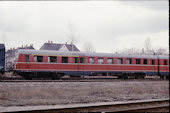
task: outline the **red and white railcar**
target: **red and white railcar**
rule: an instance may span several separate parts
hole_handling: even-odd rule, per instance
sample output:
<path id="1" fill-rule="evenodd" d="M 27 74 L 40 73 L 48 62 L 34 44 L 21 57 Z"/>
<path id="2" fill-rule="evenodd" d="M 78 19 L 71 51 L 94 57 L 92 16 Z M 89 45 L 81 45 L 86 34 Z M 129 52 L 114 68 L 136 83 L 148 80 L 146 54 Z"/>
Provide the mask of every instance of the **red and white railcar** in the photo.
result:
<path id="1" fill-rule="evenodd" d="M 62 52 L 58 51 L 40 50 L 18 50 L 14 64 L 14 68 L 13 69 L 15 73 L 25 77 L 46 77 L 51 76 L 55 78 L 55 77 L 59 77 L 63 75 L 68 75 L 72 76 L 79 75 L 95 75 L 99 74 L 108 75 L 115 75 L 119 76 L 131 74 L 142 75 L 155 75 L 159 74 L 160 75 L 169 77 L 169 57 L 164 55 L 124 55 L 108 53 L 97 53 L 75 52 Z"/>

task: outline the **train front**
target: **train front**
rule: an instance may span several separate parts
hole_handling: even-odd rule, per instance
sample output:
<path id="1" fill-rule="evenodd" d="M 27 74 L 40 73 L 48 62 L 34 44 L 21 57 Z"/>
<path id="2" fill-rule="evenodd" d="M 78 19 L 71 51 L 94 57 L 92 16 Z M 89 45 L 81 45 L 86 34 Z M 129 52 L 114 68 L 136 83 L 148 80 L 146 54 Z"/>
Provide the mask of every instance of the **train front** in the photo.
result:
<path id="1" fill-rule="evenodd" d="M 0 44 L 0 74 L 4 74 L 5 72 L 5 48 L 4 44 Z"/>

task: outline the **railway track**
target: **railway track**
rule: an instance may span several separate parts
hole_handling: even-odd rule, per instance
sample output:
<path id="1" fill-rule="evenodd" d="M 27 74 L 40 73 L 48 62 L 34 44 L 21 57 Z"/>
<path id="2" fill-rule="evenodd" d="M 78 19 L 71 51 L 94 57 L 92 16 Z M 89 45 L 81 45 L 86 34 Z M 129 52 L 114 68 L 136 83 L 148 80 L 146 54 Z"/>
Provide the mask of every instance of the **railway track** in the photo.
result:
<path id="1" fill-rule="evenodd" d="M 99 81 L 103 82 L 107 82 L 120 81 L 146 81 L 144 80 L 149 81 L 155 81 L 164 80 L 162 79 L 161 79 L 157 76 L 153 76 L 153 77 L 148 76 L 144 79 L 129 79 L 131 78 L 125 79 L 119 79 L 115 76 L 92 76 L 76 77 L 70 77 L 66 76 L 61 78 L 58 80 L 52 80 L 49 78 L 32 78 L 32 80 L 27 80 L 19 76 L 15 77 L 17 76 L 10 75 L 10 77 L 6 76 L 2 76 L 2 78 L 0 75 L 0 82 L 95 82 L 93 81 L 101 82 Z"/>
<path id="2" fill-rule="evenodd" d="M 151 100 L 138 100 L 134 101 L 118 102 L 106 102 L 90 104 L 77 104 L 63 105 L 45 106 L 40 106 L 18 107 L 9 108 L 5 109 L 6 108 L 0 108 L 4 110 L 0 112 L 9 112 L 14 113 L 14 112 L 31 113 L 50 113 L 67 112 L 169 112 L 169 99 L 153 99 Z"/>
<path id="3" fill-rule="evenodd" d="M 0 79 L 0 82 L 112 82 L 127 81 L 162 81 L 162 79 L 153 78 L 141 79 L 125 79 L 109 78 L 82 78 L 84 79 L 80 78 L 70 78 L 72 79 L 68 78 L 63 78 L 65 79 L 55 80 L 45 79 L 47 80 L 43 79 L 45 80 L 41 79 L 26 80 L 24 79 Z"/>

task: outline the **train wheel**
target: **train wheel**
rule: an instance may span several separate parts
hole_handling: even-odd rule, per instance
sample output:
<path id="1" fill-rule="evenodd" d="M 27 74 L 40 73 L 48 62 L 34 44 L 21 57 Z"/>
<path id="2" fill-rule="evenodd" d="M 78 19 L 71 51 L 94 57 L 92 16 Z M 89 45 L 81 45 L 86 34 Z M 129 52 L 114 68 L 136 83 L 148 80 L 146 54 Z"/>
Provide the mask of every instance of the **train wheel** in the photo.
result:
<path id="1" fill-rule="evenodd" d="M 53 80 L 59 80 L 61 78 L 56 76 L 51 78 Z"/>
<path id="2" fill-rule="evenodd" d="M 119 77 L 118 75 L 118 79 L 122 79 L 122 78 L 121 74 Z"/>
<path id="3" fill-rule="evenodd" d="M 162 76 L 160 74 L 160 79 L 162 79 Z"/>
<path id="4" fill-rule="evenodd" d="M 63 73 L 52 73 L 52 77 L 51 75 L 52 80 L 58 80 L 66 74 Z"/>
<path id="5" fill-rule="evenodd" d="M 128 76 L 124 75 L 123 78 L 124 79 L 128 79 Z"/>
<path id="6" fill-rule="evenodd" d="M 163 79 L 164 79 L 164 75 L 160 75 L 160 78 Z"/>
<path id="7" fill-rule="evenodd" d="M 28 75 L 23 77 L 27 80 L 32 80 L 32 78 Z"/>
<path id="8" fill-rule="evenodd" d="M 140 78 L 145 79 L 145 75 L 144 75 Z"/>
<path id="9" fill-rule="evenodd" d="M 32 77 L 30 73 L 26 73 L 23 75 L 24 79 L 28 80 L 32 80 Z"/>
<path id="10" fill-rule="evenodd" d="M 165 76 L 167 77 L 165 78 L 169 80 L 169 76 Z"/>
<path id="11" fill-rule="evenodd" d="M 51 76 L 51 79 L 54 80 L 59 80 L 60 78 L 60 76 L 55 74 Z"/>

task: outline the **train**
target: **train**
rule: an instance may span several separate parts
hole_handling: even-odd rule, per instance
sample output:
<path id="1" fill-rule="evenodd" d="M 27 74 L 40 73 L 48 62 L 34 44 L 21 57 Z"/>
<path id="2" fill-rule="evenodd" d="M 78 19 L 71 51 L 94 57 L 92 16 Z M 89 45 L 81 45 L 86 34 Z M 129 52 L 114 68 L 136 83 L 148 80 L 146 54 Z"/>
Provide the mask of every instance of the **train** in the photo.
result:
<path id="1" fill-rule="evenodd" d="M 123 54 L 103 53 L 99 53 L 77 52 L 70 51 L 64 52 L 65 51 L 44 50 L 34 50 L 20 49 L 16 52 L 13 64 L 13 70 L 14 74 L 19 75 L 25 78 L 25 79 L 40 78 L 46 78 L 46 77 L 54 79 L 59 79 L 63 76 L 65 75 L 69 75 L 71 77 L 75 77 L 75 76 L 79 77 L 84 76 L 95 76 L 99 75 L 110 76 L 116 76 L 121 79 L 132 78 L 145 78 L 146 75 L 158 75 L 162 78 L 169 78 L 169 56 L 163 55 L 137 55 Z"/>
<path id="2" fill-rule="evenodd" d="M 5 45 L 4 44 L 0 44 L 0 73 L 2 76 L 5 72 Z"/>

